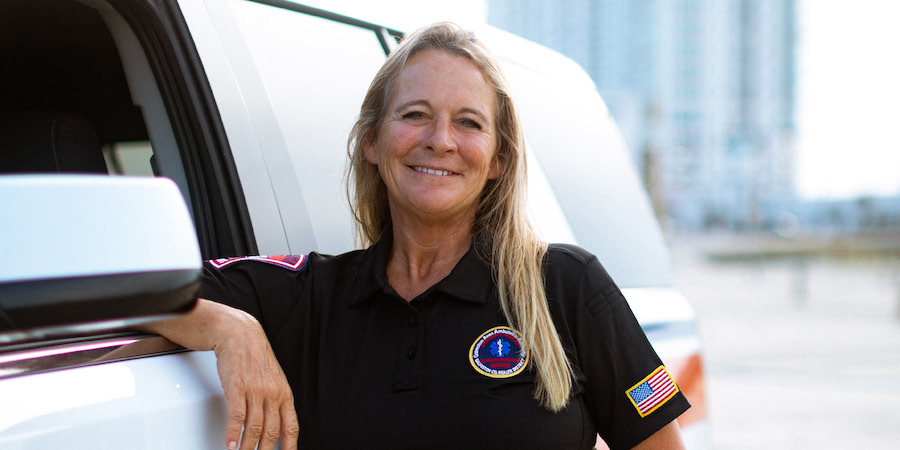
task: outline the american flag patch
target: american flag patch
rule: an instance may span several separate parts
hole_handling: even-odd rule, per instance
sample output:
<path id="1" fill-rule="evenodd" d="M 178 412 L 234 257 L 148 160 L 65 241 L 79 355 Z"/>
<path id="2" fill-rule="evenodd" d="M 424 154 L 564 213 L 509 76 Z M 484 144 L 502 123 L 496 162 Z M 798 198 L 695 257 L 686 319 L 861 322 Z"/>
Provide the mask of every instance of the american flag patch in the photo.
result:
<path id="1" fill-rule="evenodd" d="M 266 263 L 286 268 L 294 271 L 298 271 L 303 268 L 307 259 L 305 255 L 287 255 L 269 256 L 262 255 L 258 256 L 252 256 L 216 259 L 207 261 L 215 268 L 220 270 L 228 266 L 241 261 L 254 261 Z"/>
<path id="2" fill-rule="evenodd" d="M 664 366 L 660 366 L 648 376 L 628 390 L 626 391 L 626 395 L 637 410 L 641 417 L 645 417 L 663 405 L 679 391 L 677 386 Z"/>

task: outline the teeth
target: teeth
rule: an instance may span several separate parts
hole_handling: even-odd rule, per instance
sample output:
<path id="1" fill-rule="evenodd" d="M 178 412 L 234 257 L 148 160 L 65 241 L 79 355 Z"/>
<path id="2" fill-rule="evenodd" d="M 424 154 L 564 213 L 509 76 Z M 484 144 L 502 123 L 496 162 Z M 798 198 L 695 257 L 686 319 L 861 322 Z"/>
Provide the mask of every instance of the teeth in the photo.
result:
<path id="1" fill-rule="evenodd" d="M 436 175 L 445 176 L 451 175 L 451 172 L 449 171 L 438 170 L 430 169 L 422 167 L 413 167 L 413 169 L 419 172 L 427 173 L 432 175 Z"/>

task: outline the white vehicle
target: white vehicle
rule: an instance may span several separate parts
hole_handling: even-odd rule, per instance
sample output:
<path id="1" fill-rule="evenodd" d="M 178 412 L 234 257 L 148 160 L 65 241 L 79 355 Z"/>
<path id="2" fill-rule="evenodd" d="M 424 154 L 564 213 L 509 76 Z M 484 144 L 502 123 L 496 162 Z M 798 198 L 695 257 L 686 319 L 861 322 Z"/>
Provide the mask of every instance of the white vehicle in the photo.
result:
<path id="1" fill-rule="evenodd" d="M 221 448 L 224 441 L 225 404 L 211 352 L 188 352 L 159 337 L 127 331 L 135 324 L 184 311 L 192 306 L 200 260 L 249 254 L 340 253 L 354 248 L 352 223 L 343 189 L 347 135 L 372 77 L 405 30 L 390 29 L 349 16 L 279 0 L 0 0 L 0 58 L 3 62 L 0 97 L 0 303 L 0 448 L 169 449 Z M 680 420 L 691 449 L 704 447 L 705 425 L 700 346 L 691 307 L 674 286 L 665 243 L 616 127 L 589 78 L 575 63 L 546 48 L 488 27 L 478 32 L 502 61 L 519 103 L 529 151 L 530 211 L 537 226 L 549 241 L 576 243 L 596 253 L 625 294 L 649 338 L 694 406 Z"/>

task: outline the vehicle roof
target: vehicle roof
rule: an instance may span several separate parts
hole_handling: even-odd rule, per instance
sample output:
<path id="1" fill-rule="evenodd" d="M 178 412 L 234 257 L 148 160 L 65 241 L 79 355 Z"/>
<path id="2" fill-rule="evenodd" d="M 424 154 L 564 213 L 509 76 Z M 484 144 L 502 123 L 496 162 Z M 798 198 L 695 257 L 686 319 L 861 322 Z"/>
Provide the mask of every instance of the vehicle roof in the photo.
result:
<path id="1" fill-rule="evenodd" d="M 618 284 L 624 287 L 667 286 L 674 283 L 667 246 L 645 190 L 620 132 L 589 76 L 577 63 L 559 53 L 522 38 L 486 25 L 476 31 L 501 61 L 517 100 L 527 143 L 535 153 L 567 218 L 578 244 L 597 255 Z"/>

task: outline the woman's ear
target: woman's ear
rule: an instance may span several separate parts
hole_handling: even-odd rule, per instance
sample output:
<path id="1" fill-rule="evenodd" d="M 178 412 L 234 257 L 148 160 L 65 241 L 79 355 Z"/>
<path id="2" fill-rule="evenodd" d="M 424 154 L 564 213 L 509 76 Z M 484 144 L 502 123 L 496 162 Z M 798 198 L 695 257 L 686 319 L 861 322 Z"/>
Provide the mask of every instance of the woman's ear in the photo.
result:
<path id="1" fill-rule="evenodd" d="M 374 131 L 369 131 L 371 132 L 366 133 L 363 139 L 363 148 L 365 159 L 370 163 L 374 165 L 378 165 L 376 146 L 376 137 Z"/>
<path id="2" fill-rule="evenodd" d="M 493 159 L 491 165 L 488 176 L 488 179 L 492 180 L 499 179 L 505 168 L 505 164 L 500 157 L 499 154 L 495 154 Z"/>

